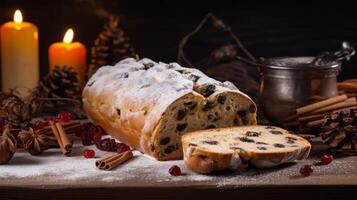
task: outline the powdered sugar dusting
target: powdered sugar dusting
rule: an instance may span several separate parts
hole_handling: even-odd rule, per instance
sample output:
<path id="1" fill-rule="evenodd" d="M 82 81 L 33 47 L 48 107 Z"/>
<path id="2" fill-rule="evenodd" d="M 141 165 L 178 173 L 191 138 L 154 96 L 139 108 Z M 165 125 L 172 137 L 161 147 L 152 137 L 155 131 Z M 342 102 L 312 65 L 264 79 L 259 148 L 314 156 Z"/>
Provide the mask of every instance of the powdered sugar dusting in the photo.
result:
<path id="1" fill-rule="evenodd" d="M 277 167 L 263 170 L 255 169 L 251 169 L 247 171 L 228 171 L 217 173 L 210 175 L 201 175 L 193 172 L 186 168 L 182 160 L 174 161 L 157 161 L 144 156 L 138 152 L 134 152 L 134 158 L 126 163 L 111 171 L 101 171 L 95 167 L 95 163 L 96 159 L 86 159 L 81 154 L 85 148 L 91 148 L 96 150 L 97 158 L 98 159 L 111 154 L 109 153 L 100 151 L 93 147 L 83 147 L 79 144 L 76 144 L 71 157 L 62 156 L 59 149 L 52 149 L 39 156 L 31 156 L 26 152 L 18 151 L 9 164 L 4 165 L 0 165 L 0 186 L 51 187 L 81 187 L 85 186 L 96 187 L 111 187 L 115 186 L 120 187 L 148 187 L 161 186 L 159 187 L 192 186 L 231 187 L 244 187 L 260 185 L 329 184 L 357 184 L 357 157 L 350 157 L 336 158 L 330 165 L 322 166 L 314 166 L 314 172 L 310 177 L 302 178 L 299 175 L 299 168 L 305 164 L 311 164 L 316 163 L 319 158 L 319 150 L 312 153 L 312 157 L 307 160 L 297 163 L 287 164 Z M 181 169 L 184 175 L 175 177 L 170 175 L 167 170 L 173 165 L 178 165 Z"/>

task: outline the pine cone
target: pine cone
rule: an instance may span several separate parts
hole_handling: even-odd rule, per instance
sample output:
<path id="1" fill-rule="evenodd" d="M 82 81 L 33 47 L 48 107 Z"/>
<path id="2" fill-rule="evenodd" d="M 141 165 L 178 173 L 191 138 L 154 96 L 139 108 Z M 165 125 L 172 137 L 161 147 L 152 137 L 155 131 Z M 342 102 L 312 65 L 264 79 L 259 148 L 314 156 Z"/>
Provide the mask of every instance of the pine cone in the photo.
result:
<path id="1" fill-rule="evenodd" d="M 64 98 L 79 99 L 80 97 L 80 92 L 78 80 L 76 71 L 71 67 L 67 67 L 67 66 L 60 67 L 56 66 L 53 70 L 42 79 L 40 83 L 39 90 L 44 91 L 44 92 L 48 98 Z M 59 101 L 50 101 L 55 104 L 53 105 L 60 104 L 62 103 Z"/>
<path id="2" fill-rule="evenodd" d="M 322 127 L 321 137 L 324 143 L 328 145 L 333 151 L 341 152 L 349 154 L 357 154 L 357 111 L 356 107 L 351 109 L 348 109 L 336 112 L 325 117 L 325 121 Z"/>
<path id="3" fill-rule="evenodd" d="M 29 108 L 23 100 L 19 97 L 15 95 L 11 92 L 10 93 L 0 92 L 0 113 L 1 118 L 5 119 L 15 126 L 15 127 L 20 125 L 23 121 L 27 121 L 31 119 L 31 113 Z"/>
<path id="4" fill-rule="evenodd" d="M 97 69 L 105 65 L 114 65 L 119 61 L 125 58 L 131 57 L 135 57 L 136 55 L 135 51 L 128 38 L 125 34 L 123 30 L 119 26 L 119 16 L 111 16 L 108 21 L 105 25 L 103 30 L 95 41 L 94 45 L 91 49 L 91 59 L 88 70 L 88 79 L 95 73 Z"/>
<path id="5" fill-rule="evenodd" d="M 10 133 L 9 128 L 10 127 L 6 126 L 3 132 L 0 136 L 0 164 L 4 164 L 10 161 L 14 154 L 16 150 L 16 140 Z"/>
<path id="6" fill-rule="evenodd" d="M 49 138 L 45 135 L 33 130 L 32 128 L 29 128 L 29 130 L 20 132 L 19 137 L 23 144 L 24 149 L 26 149 L 32 155 L 38 155 L 42 153 L 46 150 L 48 149 L 48 144 Z"/>

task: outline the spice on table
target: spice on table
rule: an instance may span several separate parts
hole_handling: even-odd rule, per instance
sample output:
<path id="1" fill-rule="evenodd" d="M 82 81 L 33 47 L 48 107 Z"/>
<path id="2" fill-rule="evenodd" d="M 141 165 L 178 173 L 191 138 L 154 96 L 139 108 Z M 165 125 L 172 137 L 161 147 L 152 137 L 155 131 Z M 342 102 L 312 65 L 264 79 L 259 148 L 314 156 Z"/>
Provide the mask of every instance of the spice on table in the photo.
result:
<path id="1" fill-rule="evenodd" d="M 111 170 L 134 157 L 132 151 L 126 151 L 124 152 L 115 154 L 106 158 L 96 161 L 95 166 L 96 164 L 96 167 L 102 170 Z"/>
<path id="2" fill-rule="evenodd" d="M 31 128 L 28 129 L 28 130 L 20 132 L 18 137 L 23 144 L 24 149 L 25 149 L 32 155 L 37 155 L 41 154 L 46 150 L 47 150 L 49 146 L 48 145 L 49 138 L 45 135 L 36 131 L 35 131 Z"/>
<path id="3" fill-rule="evenodd" d="M 317 135 L 321 132 L 321 127 L 325 121 L 326 116 L 335 112 L 343 111 L 344 110 L 353 108 L 357 108 L 357 102 L 356 97 L 352 97 L 348 98 L 346 94 L 343 94 L 338 96 L 329 98 L 321 101 L 297 108 L 295 114 L 287 119 L 284 124 L 284 126 L 290 129 L 294 129 L 298 133 L 313 133 Z"/>
<path id="4" fill-rule="evenodd" d="M 9 127 L 7 126 L 5 126 L 4 130 L 0 136 L 0 164 L 5 164 L 11 160 L 16 150 L 17 142 L 16 144 L 16 139 L 10 134 Z"/>
<path id="5" fill-rule="evenodd" d="M 71 120 L 73 121 L 65 122 L 61 122 L 62 127 L 63 127 L 67 134 L 74 134 L 82 131 L 83 130 L 83 126 L 79 120 Z M 39 129 L 40 132 L 48 136 L 53 136 L 53 132 L 51 126 L 44 126 L 46 127 L 41 127 L 41 129 Z"/>
<path id="6" fill-rule="evenodd" d="M 67 155 L 71 153 L 72 149 L 72 144 L 69 140 L 67 135 L 62 125 L 60 125 L 62 124 L 57 122 L 57 123 L 51 125 L 51 128 L 53 133 L 57 140 L 63 154 L 63 155 Z"/>

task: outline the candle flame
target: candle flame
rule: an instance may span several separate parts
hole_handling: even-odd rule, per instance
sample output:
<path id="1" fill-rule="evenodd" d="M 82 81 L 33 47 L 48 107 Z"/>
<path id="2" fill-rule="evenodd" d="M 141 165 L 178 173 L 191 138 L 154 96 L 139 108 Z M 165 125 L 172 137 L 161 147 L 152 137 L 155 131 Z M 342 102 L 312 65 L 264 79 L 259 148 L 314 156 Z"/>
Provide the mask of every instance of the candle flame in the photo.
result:
<path id="1" fill-rule="evenodd" d="M 73 29 L 68 29 L 65 34 L 64 39 L 63 37 L 63 42 L 68 44 L 72 42 L 74 36 L 74 32 Z"/>
<path id="2" fill-rule="evenodd" d="M 20 10 L 17 9 L 14 14 L 14 18 L 13 19 L 15 23 L 19 23 L 23 22 L 23 18 Z"/>

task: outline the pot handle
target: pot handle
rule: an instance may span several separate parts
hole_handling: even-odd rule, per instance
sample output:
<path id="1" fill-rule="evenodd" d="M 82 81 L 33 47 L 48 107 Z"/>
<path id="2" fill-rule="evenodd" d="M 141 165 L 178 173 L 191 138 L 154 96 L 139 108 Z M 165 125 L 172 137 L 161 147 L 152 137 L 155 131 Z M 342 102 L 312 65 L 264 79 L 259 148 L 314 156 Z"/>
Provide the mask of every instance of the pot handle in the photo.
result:
<path id="1" fill-rule="evenodd" d="M 318 66 L 321 66 L 331 62 L 340 62 L 345 61 L 343 60 L 349 61 L 352 56 L 356 53 L 354 47 L 351 46 L 348 42 L 344 41 L 342 44 L 342 46 L 341 50 L 332 53 L 330 52 L 325 52 L 315 57 L 315 59 L 311 62 L 314 64 Z"/>

